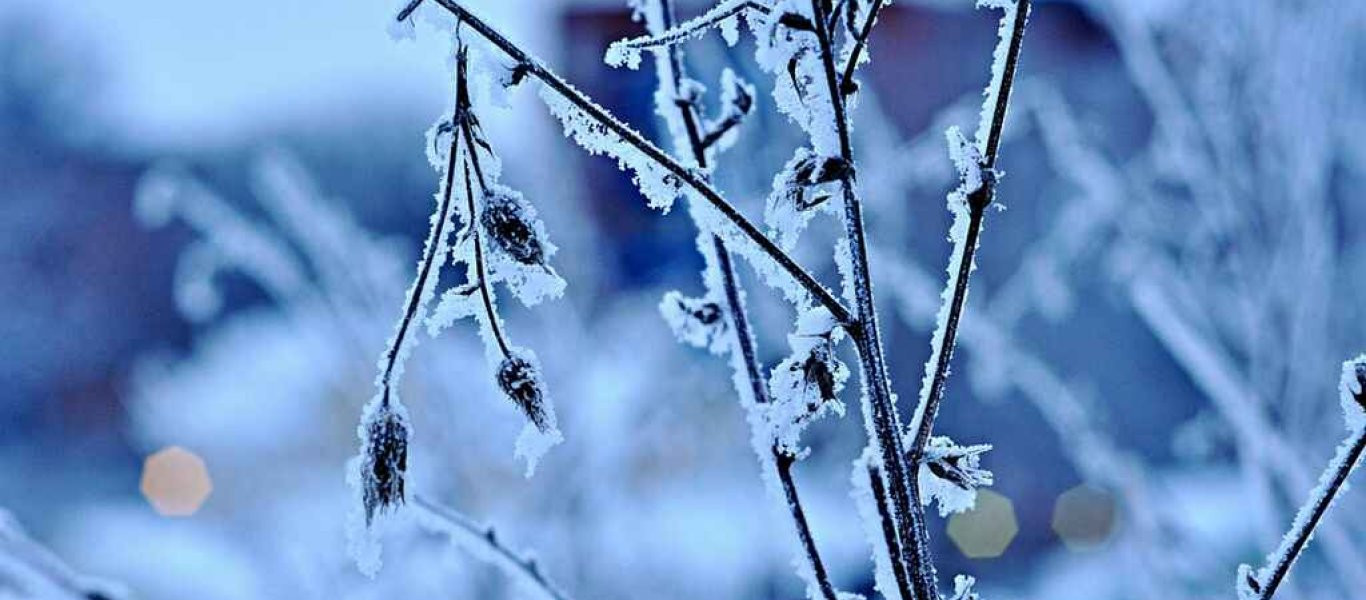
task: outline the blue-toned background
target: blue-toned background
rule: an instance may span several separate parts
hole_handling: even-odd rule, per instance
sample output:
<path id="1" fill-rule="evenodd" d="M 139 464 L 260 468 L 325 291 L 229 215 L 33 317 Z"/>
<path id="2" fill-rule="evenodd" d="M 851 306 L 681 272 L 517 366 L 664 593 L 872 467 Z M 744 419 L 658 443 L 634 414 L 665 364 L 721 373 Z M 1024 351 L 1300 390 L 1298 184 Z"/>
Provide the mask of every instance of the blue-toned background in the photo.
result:
<path id="1" fill-rule="evenodd" d="M 376 1 L 8 0 L 0 11 L 0 505 L 77 571 L 124 582 L 141 599 L 520 597 L 514 583 L 432 534 L 402 523 L 386 536 L 384 571 L 373 581 L 358 575 L 346 556 L 344 461 L 355 452 L 355 424 L 414 268 L 438 181 L 425 157 L 425 131 L 450 104 L 449 45 L 441 32 L 419 26 L 416 42 L 389 39 L 393 3 Z M 941 581 L 972 573 L 988 598 L 1231 598 L 1234 568 L 1272 548 L 1343 432 L 1336 390 L 1340 362 L 1366 348 L 1366 202 L 1366 4 L 1353 3 L 1077 0 L 1036 3 L 1001 157 L 1003 211 L 990 213 L 948 397 L 937 430 L 964 443 L 993 443 L 984 461 L 997 480 L 977 511 L 932 522 Z M 554 262 L 569 283 L 565 298 L 528 310 L 505 303 L 511 335 L 541 356 L 566 437 L 528 481 L 511 451 L 522 417 L 497 394 L 472 325 L 463 323 L 417 346 L 403 389 L 414 416 L 413 489 L 499 527 L 509 544 L 536 552 L 546 572 L 575 598 L 800 598 L 783 507 L 766 496 L 725 362 L 675 342 L 656 308 L 666 290 L 701 291 L 693 226 L 681 208 L 666 216 L 650 210 L 614 162 L 578 151 L 527 85 L 513 93 L 511 109 L 481 115 L 510 183 L 535 203 L 560 251 Z M 914 407 L 949 249 L 944 195 L 955 185 L 942 131 L 975 124 L 999 14 L 958 0 L 903 0 L 879 20 L 854 119 L 884 337 L 903 416 Z M 612 69 L 601 61 L 607 43 L 642 32 L 626 7 L 609 0 L 472 1 L 489 19 L 605 106 L 657 140 L 666 134 L 652 106 L 654 71 Z M 872 595 L 870 552 L 849 495 L 850 465 L 864 443 L 855 384 L 844 393 L 851 414 L 813 427 L 796 477 L 837 586 Z M 759 86 L 758 107 L 716 172 L 718 185 L 757 221 L 774 174 L 801 142 L 800 132 L 776 112 L 749 38 L 730 48 L 714 34 L 689 45 L 691 71 L 714 91 L 725 66 Z M 1290 582 L 1285 598 L 1345 598 L 1366 588 L 1366 525 L 1360 493 L 1347 492 Z M 784 358 L 791 309 L 742 267 L 766 365 Z M 163 221 L 139 213 L 135 198 L 153 168 L 196 190 Z M 828 250 L 840 227 L 819 216 L 797 257 L 830 283 L 838 279 Z M 23 571 L 0 560 L 0 598 L 28 598 Z M 679 13 L 694 15 L 708 6 L 685 1 Z"/>

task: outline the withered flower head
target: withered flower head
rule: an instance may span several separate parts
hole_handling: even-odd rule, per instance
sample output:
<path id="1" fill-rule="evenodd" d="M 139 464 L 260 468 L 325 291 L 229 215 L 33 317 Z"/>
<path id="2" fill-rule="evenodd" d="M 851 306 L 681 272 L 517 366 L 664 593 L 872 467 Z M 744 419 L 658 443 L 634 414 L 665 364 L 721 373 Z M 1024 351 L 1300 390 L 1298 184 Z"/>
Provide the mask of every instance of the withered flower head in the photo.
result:
<path id="1" fill-rule="evenodd" d="M 375 515 L 383 511 L 395 509 L 405 501 L 405 484 L 409 429 L 406 417 L 387 404 L 383 404 L 370 413 L 364 426 L 366 435 L 363 448 L 361 468 L 363 501 L 367 524 L 371 523 Z"/>
<path id="2" fill-rule="evenodd" d="M 517 262 L 526 265 L 543 265 L 545 258 L 544 247 L 532 222 L 533 217 L 523 199 L 516 192 L 499 186 L 490 187 L 484 198 L 484 205 L 480 220 L 483 230 L 496 246 Z"/>
<path id="3" fill-rule="evenodd" d="M 979 487 L 993 484 L 993 476 L 991 472 L 980 468 L 980 457 L 992 447 L 985 445 L 960 446 L 948 441 L 944 438 L 935 438 L 926 448 L 926 466 L 934 476 L 951 484 L 964 491 L 972 491 Z"/>
<path id="4" fill-rule="evenodd" d="M 548 432 L 552 427 L 547 416 L 544 397 L 544 386 L 538 366 L 526 357 L 514 351 L 510 353 L 500 364 L 497 374 L 497 380 L 500 388 L 522 411 L 535 427 L 542 432 Z"/>

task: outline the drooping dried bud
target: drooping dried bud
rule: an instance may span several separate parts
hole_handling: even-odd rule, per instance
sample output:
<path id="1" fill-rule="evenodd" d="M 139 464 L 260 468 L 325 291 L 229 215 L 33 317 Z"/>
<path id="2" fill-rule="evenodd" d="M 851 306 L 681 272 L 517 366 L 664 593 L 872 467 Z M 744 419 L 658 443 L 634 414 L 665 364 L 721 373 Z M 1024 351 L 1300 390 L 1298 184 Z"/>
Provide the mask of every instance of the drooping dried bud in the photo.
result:
<path id="1" fill-rule="evenodd" d="M 492 186 L 484 196 L 484 207 L 479 221 L 485 233 L 495 246 L 519 263 L 527 265 L 543 265 L 545 258 L 544 246 L 539 238 L 537 229 L 533 223 L 534 217 L 528 206 L 518 193 L 501 186 Z"/>
<path id="2" fill-rule="evenodd" d="M 500 363 L 497 374 L 497 380 L 500 388 L 520 409 L 536 428 L 544 433 L 554 428 L 547 415 L 544 397 L 544 386 L 538 366 L 531 360 L 516 352 L 512 352 Z"/>
<path id="3" fill-rule="evenodd" d="M 1236 590 L 1239 600 L 1254 600 L 1262 593 L 1262 584 L 1258 577 L 1255 569 L 1247 564 L 1240 564 L 1237 571 L 1237 577 Z"/>
<path id="4" fill-rule="evenodd" d="M 362 485 L 362 496 L 367 524 L 372 523 L 375 515 L 385 511 L 392 511 L 405 502 L 405 487 L 407 452 L 410 431 L 406 416 L 401 409 L 395 410 L 390 404 L 381 404 L 367 414 L 363 427 L 365 437 L 359 466 Z"/>
<path id="5" fill-rule="evenodd" d="M 957 575 L 954 579 L 954 591 L 950 600 L 980 600 L 980 596 L 975 591 L 975 578 L 965 575 Z"/>
<path id="6" fill-rule="evenodd" d="M 724 311 L 718 302 L 705 298 L 688 298 L 675 290 L 665 294 L 660 306 L 661 313 L 679 340 L 699 348 L 708 348 L 718 353 L 726 347 L 728 327 Z"/>
<path id="7" fill-rule="evenodd" d="M 835 347 L 844 334 L 824 308 L 809 310 L 799 318 L 796 332 L 788 336 L 793 353 L 774 369 L 770 381 L 771 405 L 763 407 L 778 445 L 790 453 L 797 455 L 800 435 L 809 424 L 829 413 L 843 416 L 844 406 L 838 396 L 849 376 L 849 370 L 836 356 Z"/>

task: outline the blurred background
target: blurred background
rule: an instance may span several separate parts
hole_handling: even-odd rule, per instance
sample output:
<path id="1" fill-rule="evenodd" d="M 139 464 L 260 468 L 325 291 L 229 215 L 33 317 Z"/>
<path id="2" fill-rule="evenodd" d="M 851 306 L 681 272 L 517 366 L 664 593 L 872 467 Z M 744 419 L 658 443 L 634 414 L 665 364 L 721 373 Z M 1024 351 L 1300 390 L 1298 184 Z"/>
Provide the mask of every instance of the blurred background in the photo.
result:
<path id="1" fill-rule="evenodd" d="M 392 41 L 385 31 L 396 7 L 380 1 L 8 0 L 0 5 L 0 491 L 0 506 L 76 571 L 120 581 L 141 598 L 520 598 L 516 583 L 419 527 L 398 527 L 385 538 L 385 567 L 374 581 L 358 575 L 346 555 L 344 461 L 356 451 L 355 425 L 417 260 L 438 179 L 425 160 L 425 131 L 451 104 L 448 34 L 419 26 L 416 41 Z M 1036 2 L 1001 156 L 1003 211 L 990 214 L 939 433 L 995 447 L 983 461 L 997 479 L 973 511 L 932 522 L 941 582 L 960 572 L 978 576 L 985 598 L 1231 598 L 1235 567 L 1271 550 L 1344 433 L 1336 390 L 1340 362 L 1366 348 L 1366 202 L 1366 2 L 1080 0 Z M 418 346 L 403 385 L 415 428 L 410 488 L 498 527 L 508 545 L 535 551 L 546 573 L 575 598 L 800 598 L 782 506 L 767 498 L 725 362 L 677 343 L 656 309 L 665 291 L 699 294 L 701 262 L 687 215 L 652 213 L 612 161 L 587 156 L 565 139 L 532 90 L 519 89 L 509 110 L 481 115 L 510 183 L 535 203 L 560 251 L 553 261 L 569 283 L 565 297 L 528 311 L 505 302 L 510 334 L 541 356 L 566 438 L 527 480 L 511 451 L 522 416 L 497 393 L 473 328 L 459 325 Z M 956 183 L 942 131 L 974 126 L 1000 14 L 961 0 L 902 0 L 883 13 L 854 120 L 888 360 L 904 416 L 913 408 L 950 249 L 945 195 Z M 607 43 L 643 31 L 624 4 L 609 0 L 472 1 L 484 15 L 609 109 L 657 140 L 668 134 L 653 113 L 654 71 L 613 70 L 601 61 Z M 837 587 L 872 595 L 870 552 L 849 496 L 850 465 L 865 441 L 857 413 L 811 428 L 796 478 Z M 732 48 L 714 34 L 688 45 L 692 73 L 713 91 L 724 67 L 759 85 L 758 107 L 716 174 L 719 186 L 757 221 L 773 175 L 803 139 L 774 109 L 748 37 Z M 1366 498 L 1348 491 L 1282 593 L 1288 598 L 1358 598 L 1366 583 Z M 770 367 L 784 357 L 791 310 L 743 267 L 762 356 Z M 828 282 L 837 281 L 829 250 L 840 228 L 826 217 L 815 223 L 798 256 Z M 156 212 L 135 201 L 150 171 L 194 192 Z M 22 569 L 0 560 L 0 598 L 33 596 Z M 706 2 L 680 2 L 682 16 L 702 13 Z"/>

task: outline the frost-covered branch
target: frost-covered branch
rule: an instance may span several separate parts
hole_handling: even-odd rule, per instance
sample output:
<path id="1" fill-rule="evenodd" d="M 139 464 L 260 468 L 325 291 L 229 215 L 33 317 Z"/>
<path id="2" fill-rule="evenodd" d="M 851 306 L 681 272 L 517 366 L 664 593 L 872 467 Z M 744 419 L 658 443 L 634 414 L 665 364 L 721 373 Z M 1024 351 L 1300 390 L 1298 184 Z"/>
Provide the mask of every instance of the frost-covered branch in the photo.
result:
<path id="1" fill-rule="evenodd" d="M 853 36 L 854 40 L 852 48 L 849 52 L 840 76 L 841 93 L 846 97 L 852 95 L 857 89 L 857 85 L 853 78 L 854 74 L 862 59 L 862 54 L 870 36 L 874 25 L 881 11 L 887 4 L 888 0 L 873 0 L 865 20 Z M 848 28 L 854 27 L 852 20 L 855 15 L 851 8 L 846 19 Z M 853 0 L 849 0 L 849 6 L 853 6 Z"/>
<path id="2" fill-rule="evenodd" d="M 453 544 L 477 559 L 500 570 L 525 589 L 547 600 L 570 600 L 568 596 L 547 578 L 534 558 L 520 555 L 503 544 L 492 527 L 480 526 L 461 513 L 416 494 L 412 500 L 419 522 L 423 527 L 448 536 Z"/>
<path id="3" fill-rule="evenodd" d="M 771 10 L 768 6 L 755 0 L 725 0 L 703 14 L 680 24 L 673 25 L 645 36 L 621 40 L 612 43 L 607 50 L 606 61 L 611 66 L 626 66 L 633 69 L 639 66 L 641 50 L 658 49 L 677 45 L 691 38 L 699 37 L 712 28 L 724 27 L 728 38 L 733 41 L 738 33 L 736 20 L 747 11 L 753 11 L 767 15 Z"/>
<path id="4" fill-rule="evenodd" d="M 845 166 L 837 171 L 842 195 L 847 249 L 847 291 L 854 296 L 857 325 L 851 332 L 858 352 L 865 393 L 865 422 L 870 444 L 876 448 L 887 495 L 890 520 L 882 528 L 896 530 L 899 549 L 887 548 L 888 556 L 900 556 L 906 575 L 905 580 L 898 579 L 899 593 L 905 599 L 933 600 L 938 598 L 924 519 L 914 475 L 906 466 L 901 423 L 890 387 L 874 302 L 861 200 L 856 191 L 854 160 L 845 100 L 837 69 L 832 33 L 825 25 L 829 21 L 824 0 L 811 0 L 810 7 L 814 34 L 819 65 L 805 67 L 819 72 L 812 77 L 823 77 L 830 114 L 811 114 L 812 121 L 822 117 L 830 120 L 824 123 L 808 122 L 808 130 L 817 153 L 838 152 L 838 160 Z M 789 70 L 802 69 L 799 57 L 791 58 Z M 835 147 L 831 148 L 830 132 L 833 128 Z"/>
<path id="5" fill-rule="evenodd" d="M 733 328 L 734 343 L 729 350 L 732 354 L 732 365 L 738 393 L 754 427 L 763 423 L 762 419 L 753 417 L 760 407 L 771 402 L 768 385 L 758 358 L 742 291 L 732 261 L 731 253 L 722 237 L 701 232 L 699 236 L 699 249 L 708 260 L 708 270 L 719 272 L 727 313 Z M 658 111 L 666 120 L 673 135 L 677 136 L 681 128 L 695 166 L 709 170 L 708 147 L 738 124 L 748 112 L 752 99 L 747 96 L 725 104 L 730 113 L 704 137 L 700 132 L 697 101 L 685 93 L 686 69 L 683 52 L 677 44 L 657 47 Z M 798 457 L 775 442 L 764 448 L 761 442 L 767 436 L 755 431 L 755 443 L 762 469 L 773 468 L 782 489 L 781 497 L 791 517 L 806 567 L 800 571 L 803 576 L 809 575 L 808 590 L 827 600 L 836 600 L 836 593 L 818 549 L 791 471 Z M 675 18 L 672 0 L 646 0 L 640 7 L 649 30 L 672 31 Z M 748 94 L 743 85 L 735 82 L 732 74 L 729 89 Z M 716 278 L 707 272 L 703 280 L 710 288 Z M 751 396 L 747 403 L 745 386 L 740 382 L 746 382 Z M 709 237 L 711 253 L 706 251 Z"/>
<path id="6" fill-rule="evenodd" d="M 943 300 L 921 391 L 921 398 L 912 424 L 915 436 L 910 444 L 911 460 L 916 466 L 923 461 L 933 428 L 933 423 L 946 388 L 949 369 L 986 209 L 994 200 L 997 177 L 995 169 L 1001 136 L 1030 7 L 1030 0 L 1004 1 L 978 4 L 1004 9 L 992 72 L 992 81 L 988 86 L 975 144 L 969 144 L 954 128 L 949 131 L 950 150 L 961 177 L 960 187 L 951 194 L 949 202 L 955 218 L 951 236 L 956 241 L 949 269 L 951 280 L 943 295 Z"/>
<path id="7" fill-rule="evenodd" d="M 1350 433 L 1324 471 L 1317 486 L 1310 492 L 1310 497 L 1300 509 L 1277 550 L 1268 556 L 1266 565 L 1255 571 L 1248 564 L 1241 565 L 1238 571 L 1237 588 L 1240 600 L 1269 600 L 1273 596 L 1312 537 L 1319 524 L 1366 450 L 1366 355 L 1344 362 L 1339 388 L 1340 399 L 1347 427 Z"/>
<path id="8" fill-rule="evenodd" d="M 469 26 L 514 61 L 519 72 L 542 82 L 550 92 L 592 122 L 594 132 L 577 132 L 584 136 L 598 136 L 610 134 L 645 161 L 645 165 L 636 164 L 617 149 L 602 147 L 592 149 L 597 153 L 609 153 L 639 169 L 659 168 L 674 180 L 693 190 L 720 214 L 721 218 L 736 229 L 736 238 L 754 245 L 758 252 L 774 262 L 779 270 L 785 272 L 803 289 L 829 310 L 843 323 L 850 323 L 852 318 L 849 312 L 835 296 L 766 236 L 697 172 L 684 166 L 590 99 L 473 13 L 453 0 L 432 0 Z M 644 190 L 654 206 L 667 207 L 672 199 L 659 197 L 663 190 Z M 399 15 L 407 17 L 421 0 L 416 0 Z M 747 252 L 746 257 L 755 260 Z"/>

